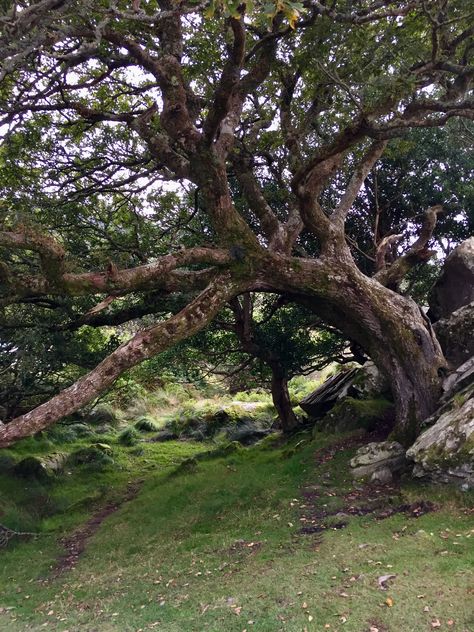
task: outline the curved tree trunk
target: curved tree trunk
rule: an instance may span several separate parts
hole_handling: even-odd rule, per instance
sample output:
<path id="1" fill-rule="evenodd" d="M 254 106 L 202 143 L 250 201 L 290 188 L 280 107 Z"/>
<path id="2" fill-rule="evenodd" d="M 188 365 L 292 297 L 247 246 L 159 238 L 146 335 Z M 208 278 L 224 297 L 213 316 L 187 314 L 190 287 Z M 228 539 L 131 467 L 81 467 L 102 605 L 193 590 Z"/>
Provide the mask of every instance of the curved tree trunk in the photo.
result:
<path id="1" fill-rule="evenodd" d="M 335 326 L 362 347 L 386 376 L 390 384 L 396 407 L 396 425 L 393 436 L 408 446 L 419 433 L 421 423 L 436 407 L 441 391 L 441 377 L 447 365 L 430 323 L 416 303 L 409 298 L 400 295 L 361 273 L 350 260 L 343 261 L 343 252 L 336 262 L 332 257 L 315 262 L 308 260 L 299 260 L 297 266 L 282 266 L 280 261 L 273 265 L 273 278 L 281 291 L 289 292 L 292 298 L 312 310 L 327 322 Z"/>

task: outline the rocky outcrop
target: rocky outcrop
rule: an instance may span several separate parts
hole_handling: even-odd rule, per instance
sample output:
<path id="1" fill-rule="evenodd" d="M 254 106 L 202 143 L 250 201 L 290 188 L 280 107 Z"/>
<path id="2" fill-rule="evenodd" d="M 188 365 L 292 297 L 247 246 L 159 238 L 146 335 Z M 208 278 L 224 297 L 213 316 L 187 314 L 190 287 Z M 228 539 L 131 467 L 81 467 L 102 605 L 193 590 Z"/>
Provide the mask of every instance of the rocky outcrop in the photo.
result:
<path id="1" fill-rule="evenodd" d="M 323 415 L 334 406 L 336 402 L 347 395 L 355 377 L 359 369 L 355 368 L 348 371 L 342 371 L 326 379 L 322 385 L 299 402 L 300 407 L 312 418 L 317 418 Z"/>
<path id="2" fill-rule="evenodd" d="M 430 306 L 429 316 L 434 321 L 448 317 L 461 307 L 474 301 L 474 237 L 472 237 L 457 246 L 445 261 L 441 275 L 431 291 L 429 302 Z"/>
<path id="3" fill-rule="evenodd" d="M 443 318 L 434 324 L 435 332 L 440 343 L 446 358 L 451 366 L 457 367 L 473 356 L 474 356 L 474 301 L 461 307 L 452 313 L 449 318 Z"/>
<path id="4" fill-rule="evenodd" d="M 384 375 L 379 370 L 373 361 L 368 361 L 358 369 L 352 382 L 352 391 L 362 399 L 367 399 L 378 398 L 382 395 L 390 393 L 390 389 L 388 381 Z"/>
<path id="5" fill-rule="evenodd" d="M 309 395 L 300 401 L 299 405 L 311 418 L 316 419 L 320 418 L 346 398 L 365 400 L 378 400 L 382 394 L 386 394 L 389 390 L 387 379 L 382 375 L 373 362 L 369 361 L 362 366 L 338 373 L 330 377 L 319 387 Z"/>
<path id="6" fill-rule="evenodd" d="M 413 476 L 435 482 L 458 482 L 463 485 L 463 489 L 474 486 L 474 358 L 472 358 L 446 379 L 444 387 L 445 393 L 442 399 L 442 405 L 430 418 L 425 421 L 426 430 L 422 432 L 414 444 L 407 452 L 407 457 L 414 462 Z"/>
<path id="7" fill-rule="evenodd" d="M 315 431 L 324 430 L 328 432 L 341 433 L 361 429 L 371 432 L 382 426 L 393 424 L 394 416 L 394 407 L 392 403 L 383 398 L 376 398 L 359 400 L 351 397 L 346 397 L 335 404 L 327 414 L 315 424 Z"/>
<path id="8" fill-rule="evenodd" d="M 397 442 L 383 441 L 385 442 L 372 442 L 360 448 L 350 463 L 352 470 L 352 474 L 355 479 L 368 478 L 373 482 L 382 483 L 390 483 L 394 474 L 398 474 L 404 471 L 407 466 L 407 462 L 405 454 L 405 450 L 401 444 Z"/>

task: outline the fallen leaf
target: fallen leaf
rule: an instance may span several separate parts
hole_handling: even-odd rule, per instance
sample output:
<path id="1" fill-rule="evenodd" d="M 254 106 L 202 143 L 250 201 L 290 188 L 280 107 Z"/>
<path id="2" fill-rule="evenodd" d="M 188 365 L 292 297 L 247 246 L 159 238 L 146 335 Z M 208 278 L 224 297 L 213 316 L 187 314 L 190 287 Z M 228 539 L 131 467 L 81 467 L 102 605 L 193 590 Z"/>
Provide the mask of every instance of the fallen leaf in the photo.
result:
<path id="1" fill-rule="evenodd" d="M 233 611 L 236 615 L 240 615 L 242 608 L 240 605 L 239 607 L 235 607 L 235 609 L 233 609 Z"/>
<path id="2" fill-rule="evenodd" d="M 396 575 L 392 574 L 387 574 L 389 575 L 385 575 L 378 577 L 378 585 L 381 590 L 387 590 L 386 582 L 396 577 Z"/>
<path id="3" fill-rule="evenodd" d="M 429 612 L 429 610 L 430 610 L 428 606 L 425 606 L 423 609 L 424 612 Z"/>
<path id="4" fill-rule="evenodd" d="M 377 627 L 373 626 L 371 626 L 369 632 L 379 632 L 379 629 Z"/>
<path id="5" fill-rule="evenodd" d="M 431 622 L 431 627 L 433 628 L 437 628 L 441 627 L 441 623 L 440 623 L 439 619 L 436 619 Z"/>
<path id="6" fill-rule="evenodd" d="M 311 615 L 308 616 L 308 621 L 311 622 L 313 620 L 313 616 Z"/>
<path id="7" fill-rule="evenodd" d="M 388 597 L 385 601 L 385 603 L 388 607 L 392 607 L 394 604 L 394 602 L 392 598 Z"/>
<path id="8" fill-rule="evenodd" d="M 448 621 L 447 619 L 447 625 L 450 627 L 454 625 L 454 623 L 455 623 L 453 619 L 449 619 Z"/>
<path id="9" fill-rule="evenodd" d="M 307 609 L 308 606 L 306 602 L 303 602 L 302 607 L 303 609 Z"/>

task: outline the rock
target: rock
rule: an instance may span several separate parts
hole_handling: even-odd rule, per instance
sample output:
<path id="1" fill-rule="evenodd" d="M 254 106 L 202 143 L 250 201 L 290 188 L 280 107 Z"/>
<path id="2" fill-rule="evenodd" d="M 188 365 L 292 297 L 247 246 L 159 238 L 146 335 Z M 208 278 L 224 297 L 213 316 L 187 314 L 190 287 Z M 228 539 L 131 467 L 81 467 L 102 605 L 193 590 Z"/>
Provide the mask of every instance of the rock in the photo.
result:
<path id="1" fill-rule="evenodd" d="M 176 433 L 168 429 L 165 429 L 159 432 L 148 441 L 153 442 L 164 442 L 172 440 L 176 440 L 178 437 Z"/>
<path id="2" fill-rule="evenodd" d="M 97 433 L 91 427 L 84 423 L 75 423 L 68 426 L 69 430 L 73 432 L 76 437 L 85 437 L 93 435 Z"/>
<path id="3" fill-rule="evenodd" d="M 41 480 L 49 478 L 61 472 L 65 464 L 68 459 L 68 455 L 63 453 L 53 453 L 43 457 L 30 456 L 23 459 L 14 466 L 13 471 L 15 475 L 24 478 L 35 478 Z"/>
<path id="4" fill-rule="evenodd" d="M 348 371 L 338 373 L 330 377 L 320 386 L 314 391 L 299 402 L 300 407 L 312 418 L 317 418 L 323 415 L 340 399 L 347 395 L 358 369 L 355 368 Z"/>
<path id="5" fill-rule="evenodd" d="M 96 444 L 75 451 L 70 454 L 67 460 L 69 465 L 78 465 L 101 464 L 104 462 L 109 462 L 108 457 L 104 449 L 97 446 L 106 446 L 111 452 L 111 448 L 105 444 Z"/>
<path id="6" fill-rule="evenodd" d="M 414 462 L 413 477 L 422 478 L 436 482 L 458 482 L 474 485 L 474 384 L 470 383 L 452 396 L 429 420 L 433 424 L 421 434 L 407 452 L 407 457 Z"/>
<path id="7" fill-rule="evenodd" d="M 376 472 L 385 468 L 389 469 L 391 474 L 400 472 L 404 470 L 407 464 L 403 446 L 397 442 L 384 441 L 386 442 L 372 442 L 360 448 L 350 463 L 353 477 L 357 479 L 366 477 L 370 477 Z M 382 472 L 381 477 L 385 475 Z"/>
<path id="8" fill-rule="evenodd" d="M 388 382 L 372 361 L 368 361 L 363 366 L 339 373 L 329 378 L 312 393 L 300 401 L 299 405 L 311 418 L 316 419 L 320 418 L 345 398 L 360 399 L 378 399 L 382 395 L 390 392 Z"/>
<path id="9" fill-rule="evenodd" d="M 108 424 L 113 426 L 117 425 L 118 421 L 117 417 L 113 411 L 109 406 L 105 405 L 98 406 L 84 418 L 85 423 L 96 425 Z"/>
<path id="10" fill-rule="evenodd" d="M 443 383 L 443 389 L 444 393 L 441 399 L 442 403 L 448 401 L 451 397 L 460 392 L 467 387 L 474 384 L 474 356 L 459 367 L 446 378 Z"/>
<path id="11" fill-rule="evenodd" d="M 458 367 L 474 355 L 474 301 L 461 307 L 452 313 L 449 318 L 444 318 L 437 321 L 434 325 L 434 329 L 445 356 L 449 363 L 452 367 Z"/>
<path id="12" fill-rule="evenodd" d="M 445 261 L 441 275 L 432 290 L 429 299 L 430 308 L 429 315 L 433 321 L 448 317 L 461 307 L 474 301 L 474 237 L 471 237 L 457 246 Z"/>
<path id="13" fill-rule="evenodd" d="M 113 451 L 112 447 L 108 444 L 102 443 L 96 443 L 92 445 L 91 444 L 91 448 L 94 448 L 101 451 L 101 452 L 105 454 L 110 455 L 114 452 Z"/>
<path id="14" fill-rule="evenodd" d="M 374 471 L 370 479 L 371 482 L 382 485 L 391 483 L 393 480 L 393 476 L 392 471 L 389 467 L 385 466 Z"/>
<path id="15" fill-rule="evenodd" d="M 355 390 L 361 399 L 367 399 L 376 397 L 381 395 L 381 394 L 390 392 L 388 381 L 372 361 L 367 361 L 357 372 L 352 383 L 352 389 Z"/>
<path id="16" fill-rule="evenodd" d="M 272 432 L 270 429 L 264 429 L 260 427 L 251 420 L 245 420 L 236 424 L 236 425 L 224 428 L 225 434 L 228 440 L 232 442 L 238 442 L 243 445 L 251 445 L 265 437 Z"/>
<path id="17" fill-rule="evenodd" d="M 336 403 L 331 409 L 323 418 L 316 422 L 315 431 L 324 430 L 337 433 L 350 431 L 358 429 L 364 429 L 368 431 L 372 431 L 382 424 L 388 423 L 393 418 L 394 410 L 393 404 L 382 398 L 375 399 L 361 400 L 355 399 L 351 397 L 347 397 Z"/>

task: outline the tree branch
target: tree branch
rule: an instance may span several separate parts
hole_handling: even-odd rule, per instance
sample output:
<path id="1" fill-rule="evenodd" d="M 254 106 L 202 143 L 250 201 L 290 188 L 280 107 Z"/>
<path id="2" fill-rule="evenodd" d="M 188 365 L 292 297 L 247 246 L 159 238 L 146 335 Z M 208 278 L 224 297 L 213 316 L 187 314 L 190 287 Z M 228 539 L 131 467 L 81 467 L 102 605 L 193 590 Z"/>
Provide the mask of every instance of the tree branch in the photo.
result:
<path id="1" fill-rule="evenodd" d="M 193 301 L 177 314 L 167 320 L 137 334 L 128 342 L 120 346 L 88 374 L 47 402 L 0 428 L 0 448 L 5 447 L 20 439 L 34 434 L 48 427 L 60 419 L 71 414 L 91 401 L 112 385 L 124 371 L 161 352 L 176 343 L 193 335 L 206 326 L 229 299 L 245 288 L 232 280 L 229 274 L 223 274 L 217 278 Z"/>
<path id="2" fill-rule="evenodd" d="M 353 174 L 339 203 L 331 215 L 331 220 L 343 230 L 346 217 L 349 211 L 356 199 L 364 182 L 372 168 L 382 154 L 386 146 L 387 141 L 374 141 L 371 145 L 360 161 Z"/>
<path id="3" fill-rule="evenodd" d="M 427 245 L 431 237 L 436 224 L 438 214 L 443 211 L 442 205 L 436 205 L 428 208 L 425 212 L 424 218 L 418 239 L 414 243 L 407 252 L 397 259 L 390 267 L 380 270 L 373 277 L 383 285 L 390 288 L 396 288 L 405 275 L 416 265 L 425 262 L 434 255 L 436 251 L 428 250 Z M 392 236 L 393 239 L 400 236 Z"/>

